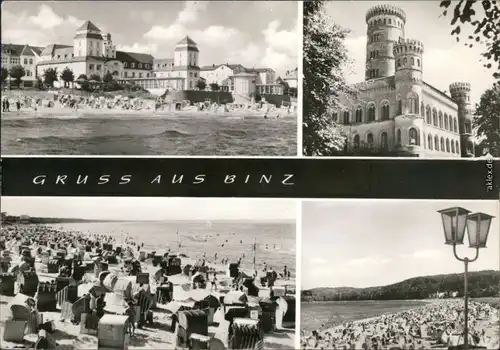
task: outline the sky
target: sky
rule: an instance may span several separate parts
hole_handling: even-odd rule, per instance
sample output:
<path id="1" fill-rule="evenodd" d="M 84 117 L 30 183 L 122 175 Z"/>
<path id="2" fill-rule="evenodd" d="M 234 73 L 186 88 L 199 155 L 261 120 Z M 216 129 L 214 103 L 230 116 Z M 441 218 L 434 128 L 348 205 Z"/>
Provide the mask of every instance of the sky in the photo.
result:
<path id="1" fill-rule="evenodd" d="M 469 270 L 474 271 L 500 268 L 500 245 L 498 216 L 499 208 L 499 201 L 464 201 L 370 200 L 335 200 L 327 201 L 302 202 L 302 267 L 301 290 L 319 287 L 367 287 L 388 285 L 413 277 L 464 272 L 464 264 L 454 258 L 452 246 L 444 244 L 444 235 L 441 218 L 437 211 L 451 207 L 461 206 L 473 212 L 483 212 L 497 217 L 493 219 L 487 243 L 487 248 L 480 250 L 479 259 L 469 265 Z M 459 257 L 474 257 L 475 250 L 468 248 L 468 237 L 457 249 Z"/>
<path id="2" fill-rule="evenodd" d="M 420 40 L 424 44 L 423 67 L 423 76 L 425 81 L 442 91 L 449 91 L 450 83 L 458 81 L 470 82 L 471 86 L 471 102 L 473 106 L 479 101 L 482 93 L 487 89 L 492 87 L 494 80 L 492 76 L 493 71 L 483 67 L 480 55 L 485 47 L 476 43 L 472 49 L 463 45 L 470 32 L 461 35 L 459 44 L 450 34 L 453 28 L 450 24 L 451 19 L 450 10 L 446 17 L 441 16 L 443 11 L 439 6 L 440 1 L 392 1 L 388 2 L 372 1 L 332 1 L 327 4 L 327 13 L 335 23 L 351 31 L 346 41 L 346 45 L 353 63 L 349 69 L 348 82 L 353 83 L 364 81 L 366 52 L 366 34 L 367 28 L 365 15 L 370 8 L 376 5 L 385 3 L 400 7 L 406 12 L 405 37 Z"/>
<path id="3" fill-rule="evenodd" d="M 296 215 L 296 201 L 284 199 L 254 199 L 232 198 L 169 198 L 89 197 L 1 197 L 1 204 L 2 212 L 6 212 L 10 215 L 26 215 L 34 217 L 48 217 L 71 218 L 102 220 L 119 220 L 134 221 L 153 220 L 157 221 L 168 220 L 230 220 L 275 221 L 295 221 Z"/>
<path id="4" fill-rule="evenodd" d="M 199 45 L 200 55 L 200 66 L 221 63 L 237 63 L 250 67 L 271 67 L 279 74 L 297 67 L 297 55 L 299 43 L 298 30 L 298 4 L 294 1 L 279 2 L 269 1 L 225 1 L 219 2 L 203 1 L 197 2 L 193 1 L 175 2 L 177 1 L 139 2 L 127 1 L 119 2 L 93 1 L 89 2 L 77 1 L 45 2 L 31 1 L 2 1 L 2 43 L 25 44 L 36 46 L 44 46 L 55 43 L 72 45 L 76 29 L 88 19 L 104 32 L 110 32 L 117 50 L 150 53 L 156 58 L 173 58 L 173 51 L 177 42 L 187 34 Z"/>

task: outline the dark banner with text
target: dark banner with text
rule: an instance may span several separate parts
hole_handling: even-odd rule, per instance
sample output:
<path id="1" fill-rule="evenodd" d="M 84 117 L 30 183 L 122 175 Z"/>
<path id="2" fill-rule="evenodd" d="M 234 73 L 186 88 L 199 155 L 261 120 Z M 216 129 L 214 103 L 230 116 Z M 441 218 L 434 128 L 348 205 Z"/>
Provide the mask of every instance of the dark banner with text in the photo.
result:
<path id="1" fill-rule="evenodd" d="M 499 161 L 487 159 L 465 160 L 425 160 L 331 159 L 311 159 L 303 158 L 289 159 L 267 158 L 254 159 L 202 158 L 9 158 L 2 158 L 2 195 L 7 196 L 153 196 L 176 197 L 266 197 L 299 198 L 397 198 L 420 199 L 499 199 L 499 184 L 496 178 Z"/>

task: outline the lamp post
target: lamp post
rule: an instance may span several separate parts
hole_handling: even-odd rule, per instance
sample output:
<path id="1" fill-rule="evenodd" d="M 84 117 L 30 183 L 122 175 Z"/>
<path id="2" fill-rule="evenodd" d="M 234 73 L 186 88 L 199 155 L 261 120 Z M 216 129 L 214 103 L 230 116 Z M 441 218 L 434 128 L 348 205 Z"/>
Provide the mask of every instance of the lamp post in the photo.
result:
<path id="1" fill-rule="evenodd" d="M 486 243 L 493 216 L 482 213 L 477 213 L 471 214 L 469 210 L 459 207 L 445 209 L 438 211 L 441 215 L 445 237 L 445 244 L 453 246 L 453 252 L 456 259 L 464 263 L 464 347 L 468 348 L 468 268 L 468 264 L 477 260 L 479 256 L 479 248 L 486 248 Z M 465 231 L 466 227 L 468 232 L 469 247 L 476 250 L 473 260 L 467 257 L 461 258 L 457 255 L 456 246 L 463 244 Z"/>

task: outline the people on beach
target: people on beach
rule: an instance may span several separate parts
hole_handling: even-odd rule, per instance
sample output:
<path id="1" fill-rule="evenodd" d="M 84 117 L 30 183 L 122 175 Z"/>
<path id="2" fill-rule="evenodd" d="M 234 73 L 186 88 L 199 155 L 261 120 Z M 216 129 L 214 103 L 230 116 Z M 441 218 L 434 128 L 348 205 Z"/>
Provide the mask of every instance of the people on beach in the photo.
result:
<path id="1" fill-rule="evenodd" d="M 135 310 L 134 303 L 133 301 L 129 301 L 127 307 L 125 311 L 125 315 L 128 316 L 128 331 L 131 336 L 135 336 Z"/>

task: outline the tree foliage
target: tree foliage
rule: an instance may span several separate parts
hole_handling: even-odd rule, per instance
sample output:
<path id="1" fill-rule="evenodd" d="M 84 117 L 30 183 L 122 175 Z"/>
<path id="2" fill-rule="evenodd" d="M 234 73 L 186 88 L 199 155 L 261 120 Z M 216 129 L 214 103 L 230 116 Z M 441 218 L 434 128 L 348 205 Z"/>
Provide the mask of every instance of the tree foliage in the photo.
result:
<path id="1" fill-rule="evenodd" d="M 5 82 L 8 77 L 9 73 L 7 68 L 3 67 L 1 69 L 1 80 L 2 84 Z"/>
<path id="2" fill-rule="evenodd" d="M 419 277 L 413 278 L 393 284 L 379 287 L 359 288 L 319 288 L 302 291 L 302 301 L 329 301 L 352 300 L 394 300 L 427 299 L 437 292 L 444 293 L 451 297 L 451 293 L 458 292 L 459 297 L 464 296 L 464 278 L 463 274 L 450 274 L 446 275 L 440 275 Z M 496 297 L 500 291 L 500 271 L 485 270 L 487 271 L 469 272 L 468 277 L 468 295 L 471 297 Z"/>
<path id="3" fill-rule="evenodd" d="M 14 65 L 16 66 L 12 66 L 9 70 L 9 74 L 12 79 L 14 79 L 15 84 L 18 88 L 19 87 L 22 81 L 22 76 L 23 78 L 26 74 L 25 69 L 20 65 Z"/>
<path id="4" fill-rule="evenodd" d="M 218 91 L 220 90 L 220 86 L 216 83 L 212 83 L 210 84 L 209 85 L 209 86 L 212 92 L 213 91 Z"/>
<path id="5" fill-rule="evenodd" d="M 93 80 L 97 82 L 101 82 L 101 78 L 100 75 L 96 74 L 92 74 L 89 79 L 89 80 Z"/>
<path id="6" fill-rule="evenodd" d="M 61 78 L 64 82 L 64 86 L 66 87 L 69 86 L 69 83 L 74 81 L 74 74 L 72 70 L 67 67 L 65 67 L 65 68 L 61 73 Z"/>
<path id="7" fill-rule="evenodd" d="M 205 81 L 206 80 L 200 79 L 199 79 L 196 84 L 196 87 L 200 90 L 205 90 L 207 85 Z"/>
<path id="8" fill-rule="evenodd" d="M 458 43 L 460 40 L 459 35 L 464 32 L 461 30 L 464 28 L 463 24 L 468 24 L 473 28 L 468 34 L 468 42 L 465 43 L 466 46 L 473 47 L 474 43 L 484 43 L 487 49 L 481 54 L 488 62 L 483 65 L 488 68 L 494 68 L 493 76 L 497 79 L 500 79 L 500 6 L 498 0 L 461 0 L 458 2 L 449 0 L 445 0 L 440 2 L 440 7 L 445 8 L 443 15 L 447 16 L 449 7 L 453 4 L 453 14 L 451 20 L 451 24 L 454 28 L 450 34 L 455 35 Z M 457 24 L 458 20 L 461 23 Z"/>
<path id="9" fill-rule="evenodd" d="M 333 22 L 325 13 L 325 1 L 304 1 L 303 43 L 303 72 L 304 76 L 303 83 L 303 154 L 309 156 L 327 156 L 344 149 L 345 139 L 338 131 L 331 115 L 332 110 L 339 106 L 339 96 L 352 93 L 342 71 L 343 65 L 348 61 L 347 50 L 344 43 L 348 32 Z"/>
<path id="10" fill-rule="evenodd" d="M 112 82 L 113 80 L 114 82 L 114 76 L 109 72 L 108 72 L 104 75 L 103 80 L 103 82 L 108 83 Z"/>
<path id="11" fill-rule="evenodd" d="M 50 87 L 52 87 L 54 86 L 54 82 L 58 80 L 57 68 L 49 68 L 45 70 L 43 75 L 44 77 L 44 81 L 43 79 L 44 84 Z"/>
<path id="12" fill-rule="evenodd" d="M 500 157 L 500 83 L 495 83 L 492 88 L 485 91 L 482 95 L 480 101 L 476 106 L 473 123 L 474 128 L 477 130 L 477 135 L 484 138 L 480 145 L 483 148 L 488 148 L 490 154 L 495 157 Z"/>

